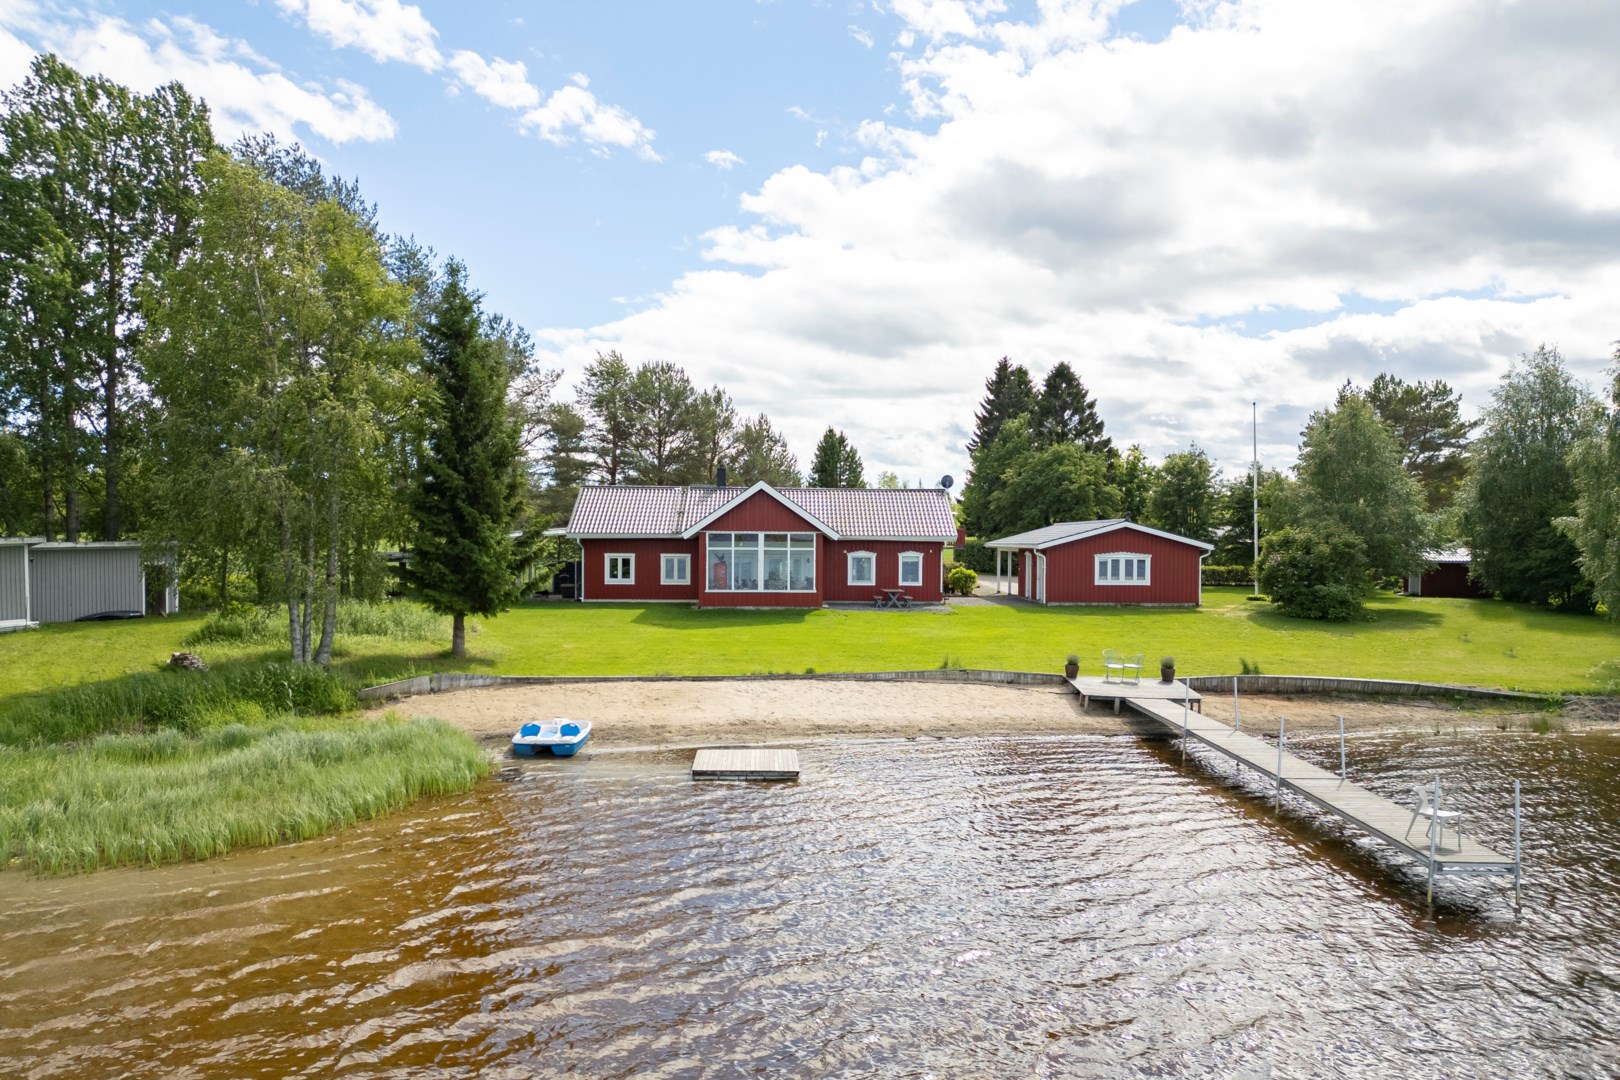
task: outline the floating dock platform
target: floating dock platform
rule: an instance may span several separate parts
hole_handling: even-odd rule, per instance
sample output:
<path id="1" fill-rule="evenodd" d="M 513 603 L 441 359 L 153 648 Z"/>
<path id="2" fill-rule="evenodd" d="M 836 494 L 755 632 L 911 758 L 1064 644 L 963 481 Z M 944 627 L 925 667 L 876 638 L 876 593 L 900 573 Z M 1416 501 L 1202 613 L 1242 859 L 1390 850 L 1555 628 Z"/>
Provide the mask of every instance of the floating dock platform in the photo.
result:
<path id="1" fill-rule="evenodd" d="M 1081 698 L 1083 708 L 1093 701 L 1112 701 L 1115 713 L 1119 714 L 1121 705 L 1132 700 L 1159 700 L 1176 703 L 1178 713 L 1184 697 L 1192 710 L 1202 711 L 1202 695 L 1181 682 L 1164 683 L 1157 681 L 1125 682 L 1092 676 L 1082 676 L 1066 680 Z"/>
<path id="2" fill-rule="evenodd" d="M 697 751 L 691 769 L 691 779 L 758 780 L 798 780 L 800 773 L 797 751 L 786 749 L 752 748 L 707 748 Z"/>
<path id="3" fill-rule="evenodd" d="M 1138 713 L 1160 723 L 1173 734 L 1198 741 L 1271 780 L 1278 794 L 1287 789 L 1426 867 L 1431 898 L 1436 875 L 1510 875 L 1517 895 L 1521 874 L 1517 785 L 1515 789 L 1515 855 L 1503 855 L 1455 832 L 1449 824 L 1432 838 L 1428 821 L 1392 801 L 1346 779 L 1287 753 L 1284 745 L 1275 745 L 1184 706 L 1181 694 L 1121 695 L 1119 699 Z M 1076 693 L 1088 692 L 1075 684 Z"/>

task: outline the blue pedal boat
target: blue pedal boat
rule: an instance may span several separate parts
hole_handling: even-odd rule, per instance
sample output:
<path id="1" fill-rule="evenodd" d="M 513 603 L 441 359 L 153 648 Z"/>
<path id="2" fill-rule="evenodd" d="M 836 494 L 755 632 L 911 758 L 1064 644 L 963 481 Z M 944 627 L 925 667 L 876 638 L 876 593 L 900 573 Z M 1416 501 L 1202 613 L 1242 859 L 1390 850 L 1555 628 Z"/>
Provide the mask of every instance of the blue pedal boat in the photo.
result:
<path id="1" fill-rule="evenodd" d="M 536 756 L 547 751 L 556 756 L 573 756 L 590 737 L 593 722 L 586 720 L 569 720 L 565 718 L 557 718 L 549 722 L 524 724 L 511 740 L 514 754 L 520 756 Z"/>

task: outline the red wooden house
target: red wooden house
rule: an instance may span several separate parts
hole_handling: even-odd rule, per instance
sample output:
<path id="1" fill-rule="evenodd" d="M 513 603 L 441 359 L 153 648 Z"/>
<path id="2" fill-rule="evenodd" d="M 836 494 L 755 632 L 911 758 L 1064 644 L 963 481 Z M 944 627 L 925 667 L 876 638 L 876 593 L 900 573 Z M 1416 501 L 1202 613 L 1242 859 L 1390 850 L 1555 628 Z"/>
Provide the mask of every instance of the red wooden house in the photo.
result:
<path id="1" fill-rule="evenodd" d="M 943 595 L 942 550 L 957 531 L 946 492 L 934 489 L 775 488 L 761 481 L 747 488 L 704 486 L 595 486 L 582 488 L 564 534 L 579 541 L 582 551 L 580 600 L 694 603 L 704 607 L 819 607 L 828 602 L 870 602 L 885 589 L 900 590 L 917 602 L 939 602 Z"/>
<path id="2" fill-rule="evenodd" d="M 997 551 L 998 574 L 1005 558 L 1008 572 L 1017 577 L 1019 594 L 1042 604 L 1195 606 L 1201 602 L 1201 562 L 1212 549 L 1212 545 L 1121 519 L 1057 523 L 988 542 L 986 546 Z"/>

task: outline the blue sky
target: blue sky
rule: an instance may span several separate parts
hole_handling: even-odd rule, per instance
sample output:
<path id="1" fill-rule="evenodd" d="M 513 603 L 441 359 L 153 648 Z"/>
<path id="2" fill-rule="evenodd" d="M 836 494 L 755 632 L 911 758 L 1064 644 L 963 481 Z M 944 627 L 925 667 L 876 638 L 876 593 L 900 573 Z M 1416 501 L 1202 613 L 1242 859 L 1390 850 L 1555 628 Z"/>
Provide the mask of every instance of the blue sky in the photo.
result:
<path id="1" fill-rule="evenodd" d="M 1620 327 L 1620 127 L 1615 114 L 1620 8 L 1593 0 L 1493 6 L 1461 0 L 838 0 L 724 0 L 702 5 L 324 0 L 188 3 L 157 0 L 0 0 L 0 81 L 15 81 L 38 49 L 141 88 L 176 77 L 210 100 L 221 138 L 264 128 L 301 142 L 335 172 L 358 179 L 385 226 L 464 259 L 491 306 L 534 331 L 546 362 L 570 381 L 598 349 L 683 363 L 698 382 L 724 384 L 745 412 L 769 412 L 804 461 L 825 425 L 847 429 L 869 464 L 915 480 L 964 471 L 970 417 L 995 359 L 1008 354 L 1040 376 L 1060 359 L 1080 370 L 1117 442 L 1140 442 L 1155 456 L 1197 442 L 1233 470 L 1247 458 L 1248 402 L 1261 401 L 1263 458 L 1287 465 L 1304 421 L 1348 377 L 1447 378 L 1474 413 L 1518 353 L 1556 342 L 1581 377 L 1597 382 Z"/>

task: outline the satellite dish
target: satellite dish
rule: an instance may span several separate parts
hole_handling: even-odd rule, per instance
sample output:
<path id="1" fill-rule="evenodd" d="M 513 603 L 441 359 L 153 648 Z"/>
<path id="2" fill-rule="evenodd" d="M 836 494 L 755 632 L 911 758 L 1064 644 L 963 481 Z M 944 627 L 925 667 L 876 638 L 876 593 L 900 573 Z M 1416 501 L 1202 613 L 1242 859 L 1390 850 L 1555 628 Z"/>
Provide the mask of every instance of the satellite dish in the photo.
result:
<path id="1" fill-rule="evenodd" d="M 941 489 L 948 490 L 951 488 L 954 482 L 953 477 L 947 474 L 938 481 L 938 485 Z"/>

